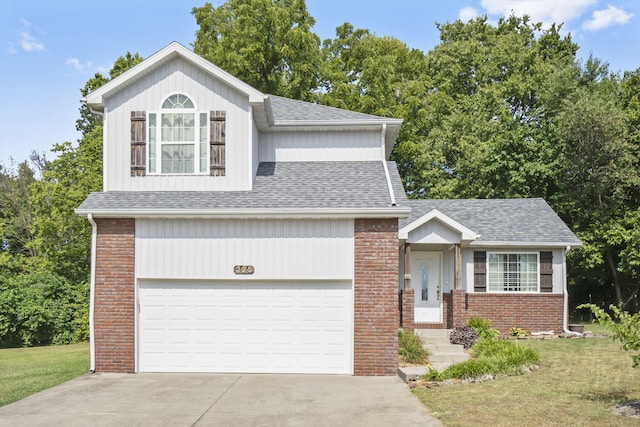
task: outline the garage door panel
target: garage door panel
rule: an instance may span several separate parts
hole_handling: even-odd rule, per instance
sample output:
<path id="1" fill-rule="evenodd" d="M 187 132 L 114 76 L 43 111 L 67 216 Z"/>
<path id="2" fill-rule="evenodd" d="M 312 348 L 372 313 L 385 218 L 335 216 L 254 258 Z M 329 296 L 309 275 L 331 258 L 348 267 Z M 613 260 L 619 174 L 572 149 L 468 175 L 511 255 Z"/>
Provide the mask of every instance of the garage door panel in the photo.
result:
<path id="1" fill-rule="evenodd" d="M 351 373 L 352 349 L 352 297 L 351 284 L 347 282 L 314 283 L 236 283 L 141 281 L 139 285 L 140 312 L 139 317 L 139 371 L 162 372 L 245 372 L 268 373 Z"/>

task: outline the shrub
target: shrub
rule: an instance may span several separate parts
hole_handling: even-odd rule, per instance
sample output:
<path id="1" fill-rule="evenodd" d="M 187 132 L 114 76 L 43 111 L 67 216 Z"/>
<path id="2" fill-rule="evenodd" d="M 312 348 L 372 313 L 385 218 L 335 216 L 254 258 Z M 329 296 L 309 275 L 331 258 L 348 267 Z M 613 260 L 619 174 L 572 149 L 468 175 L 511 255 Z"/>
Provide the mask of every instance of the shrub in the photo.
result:
<path id="1" fill-rule="evenodd" d="M 423 378 L 432 381 L 439 381 L 449 378 L 465 379 L 479 377 L 488 374 L 494 375 L 499 374 L 521 374 L 525 368 L 539 363 L 539 355 L 537 351 L 531 348 L 512 341 L 484 338 L 479 340 L 472 346 L 471 351 L 472 358 L 466 361 L 454 364 L 441 371 L 433 369 L 426 373 Z"/>
<path id="2" fill-rule="evenodd" d="M 428 359 L 431 354 L 430 351 L 423 346 L 422 338 L 414 333 L 400 329 L 398 333 L 399 345 L 399 355 L 402 356 L 407 363 L 418 364 L 423 364 L 428 362 Z"/>
<path id="3" fill-rule="evenodd" d="M 462 345 L 465 349 L 469 349 L 475 342 L 480 337 L 474 328 L 467 326 L 462 327 L 457 327 L 452 330 L 449 337 L 451 344 L 455 344 Z"/>
<path id="4" fill-rule="evenodd" d="M 465 325 L 474 328 L 481 338 L 494 338 L 500 335 L 499 331 L 491 328 L 491 322 L 488 320 L 481 317 L 470 317 Z"/>
<path id="5" fill-rule="evenodd" d="M 509 334 L 512 336 L 519 337 L 523 337 L 527 335 L 526 331 L 525 331 L 522 329 L 517 327 L 513 327 L 509 329 Z"/>
<path id="6" fill-rule="evenodd" d="M 82 287 L 75 288 L 66 280 L 60 276 L 50 272 L 37 271 L 32 273 L 20 274 L 12 277 L 6 276 L 0 277 L 0 346 L 30 346 L 44 344 L 63 344 L 78 341 L 78 332 L 83 323 L 83 319 L 78 319 L 79 309 L 87 304 L 88 295 Z"/>

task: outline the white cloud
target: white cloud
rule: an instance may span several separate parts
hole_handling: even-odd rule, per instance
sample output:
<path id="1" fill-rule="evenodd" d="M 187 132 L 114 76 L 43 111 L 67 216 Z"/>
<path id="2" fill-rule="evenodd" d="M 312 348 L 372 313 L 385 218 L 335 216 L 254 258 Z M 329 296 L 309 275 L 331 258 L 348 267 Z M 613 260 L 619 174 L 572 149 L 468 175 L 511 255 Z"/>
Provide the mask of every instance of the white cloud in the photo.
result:
<path id="1" fill-rule="evenodd" d="M 627 24 L 634 15 L 626 12 L 621 9 L 611 5 L 606 9 L 594 11 L 591 19 L 584 22 L 582 26 L 584 29 L 594 31 L 600 30 L 615 25 L 622 25 Z"/>
<path id="2" fill-rule="evenodd" d="M 507 16 L 514 14 L 518 16 L 526 15 L 530 16 L 533 22 L 542 22 L 546 25 L 553 23 L 565 23 L 575 19 L 582 15 L 587 8 L 597 3 L 597 0 L 482 0 L 482 6 L 488 14 L 494 15 Z"/>
<path id="3" fill-rule="evenodd" d="M 459 11 L 458 15 L 458 19 L 462 21 L 463 22 L 469 22 L 467 21 L 472 20 L 475 18 L 479 15 L 478 11 L 475 8 L 471 7 L 464 7 Z"/>
<path id="4" fill-rule="evenodd" d="M 80 71 L 84 71 L 84 70 L 93 66 L 92 62 L 90 61 L 85 62 L 87 63 L 82 63 L 79 59 L 75 58 L 68 58 L 65 64 L 73 66 L 76 70 Z"/>
<path id="5" fill-rule="evenodd" d="M 44 44 L 39 41 L 29 33 L 26 31 L 20 31 L 19 34 L 19 45 L 23 50 L 28 52 L 45 50 Z"/>

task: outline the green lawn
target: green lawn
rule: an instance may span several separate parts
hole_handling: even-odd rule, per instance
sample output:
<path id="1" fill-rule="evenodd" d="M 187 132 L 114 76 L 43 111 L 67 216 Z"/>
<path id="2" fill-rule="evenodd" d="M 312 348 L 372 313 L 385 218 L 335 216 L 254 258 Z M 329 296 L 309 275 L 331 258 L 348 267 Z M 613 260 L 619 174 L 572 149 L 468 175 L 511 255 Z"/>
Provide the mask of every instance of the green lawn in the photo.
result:
<path id="1" fill-rule="evenodd" d="M 14 402 L 42 390 L 46 389 L 87 373 L 89 368 L 89 349 L 88 342 L 68 345 L 22 348 L 0 349 L 0 406 Z"/>
<path id="2" fill-rule="evenodd" d="M 519 341 L 540 351 L 542 369 L 526 375 L 504 378 L 478 384 L 461 384 L 428 389 L 419 389 L 414 391 L 432 414 L 440 418 L 446 426 L 474 426 L 478 425 L 503 426 L 639 426 L 640 419 L 612 415 L 610 409 L 616 404 L 640 399 L 640 369 L 631 369 L 631 359 L 628 353 L 622 351 L 619 344 L 609 339 L 555 339 L 551 340 L 525 340 Z M 589 327 L 599 333 L 604 329 Z"/>

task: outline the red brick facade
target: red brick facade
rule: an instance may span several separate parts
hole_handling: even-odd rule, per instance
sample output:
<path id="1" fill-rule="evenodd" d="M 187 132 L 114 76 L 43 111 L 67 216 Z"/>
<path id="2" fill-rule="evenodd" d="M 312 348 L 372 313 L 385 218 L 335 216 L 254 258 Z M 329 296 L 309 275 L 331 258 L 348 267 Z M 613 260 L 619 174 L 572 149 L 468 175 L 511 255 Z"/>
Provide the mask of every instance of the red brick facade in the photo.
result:
<path id="1" fill-rule="evenodd" d="M 132 373 L 135 369 L 135 261 L 135 219 L 96 219 L 97 227 L 97 253 L 95 271 L 95 288 L 94 327 L 96 372 L 111 372 Z"/>
<path id="2" fill-rule="evenodd" d="M 443 295 L 443 324 L 416 323 L 415 327 L 419 329 L 434 329 L 451 328 L 464 325 L 471 316 L 479 316 L 491 321 L 493 327 L 506 335 L 511 327 L 518 327 L 528 332 L 553 330 L 557 334 L 562 333 L 564 311 L 563 310 L 564 303 L 562 294 L 504 294 L 482 293 L 464 293 L 464 291 L 454 291 Z M 454 306 L 454 300 L 458 305 Z M 456 319 L 454 323 L 454 312 Z"/>
<path id="3" fill-rule="evenodd" d="M 415 292 L 413 288 L 408 289 L 402 289 L 400 294 L 401 300 L 401 309 L 400 313 L 401 319 L 401 327 L 405 330 L 413 332 L 415 328 L 414 327 L 414 316 L 415 296 Z"/>
<path id="4" fill-rule="evenodd" d="M 398 298 L 399 255 L 398 250 L 398 219 L 355 219 L 354 251 L 355 261 L 354 276 L 354 375 L 366 376 L 397 375 L 398 342 L 397 337 L 399 321 Z"/>

